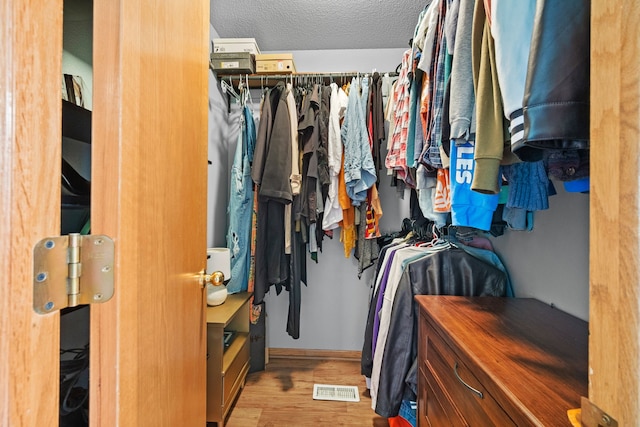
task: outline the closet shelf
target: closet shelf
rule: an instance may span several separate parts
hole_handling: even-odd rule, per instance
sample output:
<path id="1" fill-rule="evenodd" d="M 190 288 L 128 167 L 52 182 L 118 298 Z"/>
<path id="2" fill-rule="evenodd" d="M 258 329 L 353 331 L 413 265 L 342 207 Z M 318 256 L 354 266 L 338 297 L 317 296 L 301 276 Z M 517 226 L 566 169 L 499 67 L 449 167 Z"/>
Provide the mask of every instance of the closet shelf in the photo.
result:
<path id="1" fill-rule="evenodd" d="M 65 100 L 62 100 L 62 136 L 90 144 L 91 142 L 91 129 L 92 115 L 91 111 Z"/>
<path id="2" fill-rule="evenodd" d="M 231 83 L 233 87 L 237 88 L 239 83 L 247 81 L 250 88 L 270 87 L 281 81 L 290 81 L 299 83 L 308 82 L 312 83 L 321 81 L 325 85 L 335 82 L 339 84 L 347 84 L 354 77 L 374 74 L 372 73 L 363 73 L 355 71 L 349 72 L 325 72 L 303 73 L 281 74 L 252 74 L 246 75 L 240 74 L 226 74 L 219 72 L 216 73 L 218 78 L 227 80 Z M 391 77 L 397 77 L 398 73 L 394 72 L 379 72 L 380 75 L 388 74 Z"/>

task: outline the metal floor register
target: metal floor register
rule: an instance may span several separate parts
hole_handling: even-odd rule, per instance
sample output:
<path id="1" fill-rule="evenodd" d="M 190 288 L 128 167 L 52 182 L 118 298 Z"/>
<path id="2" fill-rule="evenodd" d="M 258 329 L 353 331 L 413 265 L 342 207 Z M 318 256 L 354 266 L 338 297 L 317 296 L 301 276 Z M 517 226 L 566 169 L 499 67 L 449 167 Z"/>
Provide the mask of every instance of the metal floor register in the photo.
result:
<path id="1" fill-rule="evenodd" d="M 313 400 L 331 400 L 335 401 L 360 402 L 358 388 L 355 386 L 344 386 L 336 385 L 314 384 L 313 395 Z"/>

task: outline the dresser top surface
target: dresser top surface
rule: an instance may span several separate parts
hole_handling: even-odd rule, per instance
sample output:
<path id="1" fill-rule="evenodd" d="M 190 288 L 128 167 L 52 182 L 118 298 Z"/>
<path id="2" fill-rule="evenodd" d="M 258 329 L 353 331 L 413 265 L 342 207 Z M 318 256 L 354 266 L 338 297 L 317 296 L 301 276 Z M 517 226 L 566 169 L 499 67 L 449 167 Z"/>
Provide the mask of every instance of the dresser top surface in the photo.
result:
<path id="1" fill-rule="evenodd" d="M 549 404 L 556 413 L 553 419 L 563 416 L 566 421 L 566 410 L 580 407 L 580 396 L 588 396 L 588 323 L 534 299 L 518 298 L 433 296 L 417 296 L 416 300 L 424 317 L 451 347 L 464 354 L 470 364 L 476 367 L 494 393 L 503 395 L 523 412 L 529 412 L 532 418 L 549 422 Z"/>
<path id="2" fill-rule="evenodd" d="M 229 294 L 225 302 L 217 306 L 206 306 L 206 319 L 207 323 L 225 325 L 235 316 L 238 311 L 253 294 L 250 292 L 240 292 L 242 293 Z"/>

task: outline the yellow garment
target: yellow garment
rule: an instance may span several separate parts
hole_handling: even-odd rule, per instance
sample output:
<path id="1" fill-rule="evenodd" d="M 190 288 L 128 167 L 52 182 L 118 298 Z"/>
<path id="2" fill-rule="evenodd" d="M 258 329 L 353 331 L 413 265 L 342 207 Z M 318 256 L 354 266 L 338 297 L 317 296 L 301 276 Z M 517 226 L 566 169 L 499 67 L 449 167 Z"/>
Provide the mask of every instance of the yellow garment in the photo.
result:
<path id="1" fill-rule="evenodd" d="M 343 85 L 342 87 L 343 91 L 347 94 L 345 95 L 349 95 L 349 92 L 351 83 L 349 81 L 348 83 Z"/>
<path id="2" fill-rule="evenodd" d="M 353 249 L 355 248 L 357 237 L 355 223 L 355 209 L 352 205 L 346 189 L 346 184 L 343 171 L 344 171 L 344 154 L 342 158 L 341 170 L 338 174 L 338 199 L 343 212 L 343 219 L 340 223 L 341 229 L 341 233 L 340 240 L 344 246 L 345 257 L 349 258 Z"/>
<path id="3" fill-rule="evenodd" d="M 582 426 L 581 419 L 581 409 L 579 408 L 577 409 L 571 409 L 567 411 L 567 415 L 572 426 L 576 427 L 580 427 Z"/>
<path id="4" fill-rule="evenodd" d="M 376 185 L 373 185 L 369 190 L 367 194 L 367 201 L 368 207 L 367 212 L 365 234 L 365 239 L 373 239 L 381 236 L 379 229 L 379 221 L 383 214 L 380 200 Z"/>

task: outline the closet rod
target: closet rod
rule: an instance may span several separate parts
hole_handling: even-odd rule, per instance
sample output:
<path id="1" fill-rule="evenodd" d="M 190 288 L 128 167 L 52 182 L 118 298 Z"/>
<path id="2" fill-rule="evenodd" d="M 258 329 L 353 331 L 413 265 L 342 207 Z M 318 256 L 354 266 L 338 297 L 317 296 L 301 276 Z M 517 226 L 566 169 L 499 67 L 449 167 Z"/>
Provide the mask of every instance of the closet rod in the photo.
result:
<path id="1" fill-rule="evenodd" d="M 238 87 L 238 83 L 247 81 L 250 88 L 270 87 L 281 81 L 287 81 L 300 82 L 306 79 L 310 82 L 322 81 L 325 85 L 334 81 L 339 84 L 348 83 L 353 77 L 369 75 L 374 73 L 362 73 L 355 71 L 351 72 L 307 73 L 279 74 L 225 74 L 218 72 L 217 75 L 219 79 L 223 79 L 231 82 L 234 87 Z M 379 72 L 380 76 L 387 74 L 391 77 L 397 77 L 398 73 L 394 71 L 383 73 Z"/>

